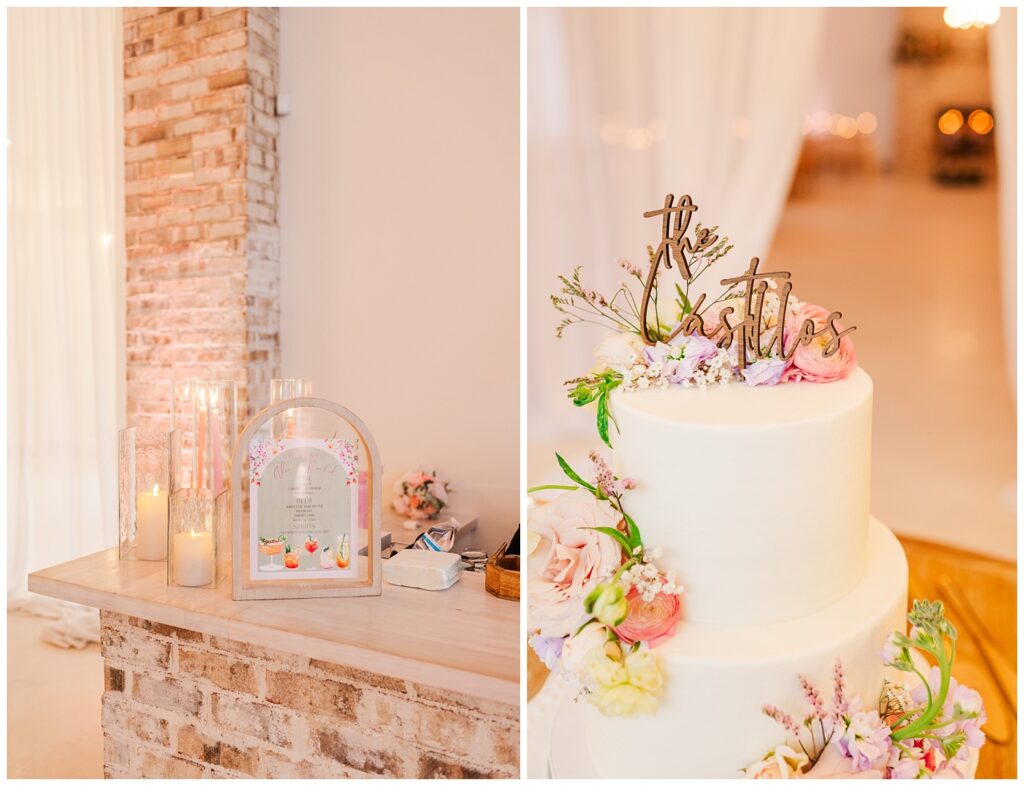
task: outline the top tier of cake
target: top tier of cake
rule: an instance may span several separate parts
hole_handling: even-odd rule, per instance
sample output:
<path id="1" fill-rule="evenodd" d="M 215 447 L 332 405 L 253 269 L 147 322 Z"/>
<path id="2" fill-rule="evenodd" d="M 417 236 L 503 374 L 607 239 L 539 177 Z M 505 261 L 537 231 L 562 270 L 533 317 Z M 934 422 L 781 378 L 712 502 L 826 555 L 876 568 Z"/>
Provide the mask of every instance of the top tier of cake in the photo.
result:
<path id="1" fill-rule="evenodd" d="M 614 393 L 611 409 L 620 430 L 611 429 L 617 475 L 637 479 L 637 488 L 625 495 L 625 508 L 641 529 L 647 547 L 663 547 L 661 563 L 672 567 L 684 587 L 684 616 L 690 621 L 731 625 L 763 624 L 811 614 L 838 599 L 856 585 L 865 570 L 869 512 L 872 383 L 868 374 L 857 368 L 846 380 L 823 384 L 800 382 L 753 388 L 739 382 L 703 390 L 689 387 Z"/>

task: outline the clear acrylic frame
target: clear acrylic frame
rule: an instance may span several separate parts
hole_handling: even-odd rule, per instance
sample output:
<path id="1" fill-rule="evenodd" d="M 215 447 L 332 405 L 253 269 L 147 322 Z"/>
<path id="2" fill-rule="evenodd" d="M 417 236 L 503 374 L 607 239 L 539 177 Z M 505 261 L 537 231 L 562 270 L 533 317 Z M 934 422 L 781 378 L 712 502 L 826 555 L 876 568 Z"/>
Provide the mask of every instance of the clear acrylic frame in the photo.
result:
<path id="1" fill-rule="evenodd" d="M 233 457 L 231 482 L 232 588 L 235 600 L 379 595 L 381 591 L 381 467 L 378 449 L 365 424 L 347 408 L 323 399 L 307 397 L 282 400 L 259 412 L 243 431 Z M 294 498 L 278 499 L 267 490 L 264 470 L 273 476 L 276 467 L 303 465 L 292 456 L 310 456 L 298 450 L 319 451 L 324 455 L 344 454 L 348 463 L 340 475 L 321 473 L 317 493 L 326 495 L 336 484 L 345 484 L 342 507 L 323 506 L 329 518 L 343 512 L 342 527 L 350 539 L 346 542 L 320 531 L 321 539 L 307 554 L 301 550 L 312 540 L 289 530 L 285 537 L 261 537 L 261 520 L 289 525 L 285 520 L 294 515 Z M 275 418 L 290 409 L 296 414 L 295 430 L 280 435 L 274 426 Z M 343 466 L 326 458 L 323 467 Z M 311 461 L 306 461 L 306 472 L 310 471 Z M 279 554 L 285 565 L 275 562 Z M 323 563 L 313 562 L 314 553 Z"/>

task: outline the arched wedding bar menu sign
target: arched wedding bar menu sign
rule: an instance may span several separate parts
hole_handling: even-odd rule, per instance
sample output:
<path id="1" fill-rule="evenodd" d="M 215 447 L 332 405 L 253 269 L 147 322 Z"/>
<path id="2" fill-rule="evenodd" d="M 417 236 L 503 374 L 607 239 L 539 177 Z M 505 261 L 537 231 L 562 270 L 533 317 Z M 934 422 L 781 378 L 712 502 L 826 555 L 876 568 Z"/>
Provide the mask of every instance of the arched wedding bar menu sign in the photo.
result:
<path id="1" fill-rule="evenodd" d="M 235 449 L 231 478 L 232 520 L 232 587 L 235 600 L 379 595 L 381 591 L 381 522 L 380 459 L 377 447 L 365 424 L 347 408 L 320 398 L 293 398 L 273 404 L 257 414 L 245 429 Z"/>

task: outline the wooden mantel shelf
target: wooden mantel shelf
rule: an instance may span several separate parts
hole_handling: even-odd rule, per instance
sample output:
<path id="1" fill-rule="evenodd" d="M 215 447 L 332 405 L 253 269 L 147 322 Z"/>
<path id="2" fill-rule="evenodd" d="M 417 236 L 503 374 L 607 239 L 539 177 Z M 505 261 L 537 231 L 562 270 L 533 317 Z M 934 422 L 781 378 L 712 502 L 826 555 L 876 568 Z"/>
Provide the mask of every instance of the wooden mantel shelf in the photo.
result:
<path id="1" fill-rule="evenodd" d="M 456 586 L 438 593 L 384 584 L 381 597 L 245 601 L 231 600 L 230 576 L 222 579 L 216 590 L 170 587 L 165 583 L 165 563 L 119 560 L 116 547 L 33 573 L 29 577 L 29 590 L 39 594 L 290 653 L 347 665 L 511 705 L 519 702 L 519 604 L 490 596 L 484 589 L 483 574 L 465 572 Z"/>

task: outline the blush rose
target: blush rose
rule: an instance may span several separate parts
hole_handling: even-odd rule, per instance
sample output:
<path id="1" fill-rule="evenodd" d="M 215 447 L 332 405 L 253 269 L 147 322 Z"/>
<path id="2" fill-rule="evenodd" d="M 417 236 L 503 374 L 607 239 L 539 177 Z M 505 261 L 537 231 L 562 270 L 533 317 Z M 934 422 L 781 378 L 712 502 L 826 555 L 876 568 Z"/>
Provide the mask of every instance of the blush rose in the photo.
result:
<path id="1" fill-rule="evenodd" d="M 529 594 L 531 624 L 544 636 L 572 635 L 583 621 L 583 600 L 591 590 L 613 573 L 621 563 L 621 548 L 613 538 L 595 531 L 594 527 L 616 527 L 621 517 L 606 500 L 597 500 L 589 491 L 579 490 L 560 494 L 553 502 L 530 509 L 529 529 L 541 537 L 542 543 L 531 556 Z"/>

